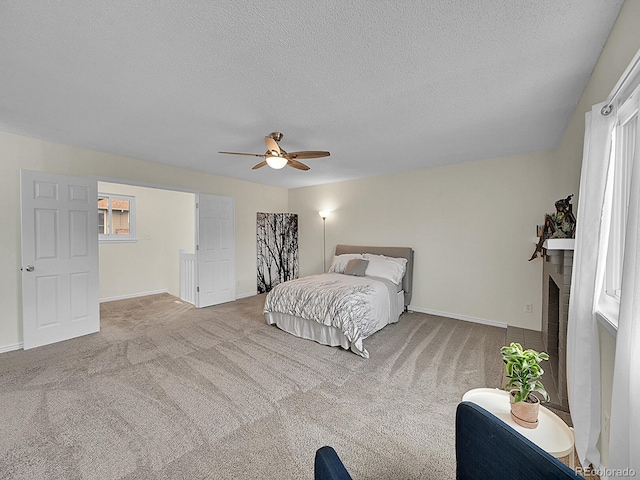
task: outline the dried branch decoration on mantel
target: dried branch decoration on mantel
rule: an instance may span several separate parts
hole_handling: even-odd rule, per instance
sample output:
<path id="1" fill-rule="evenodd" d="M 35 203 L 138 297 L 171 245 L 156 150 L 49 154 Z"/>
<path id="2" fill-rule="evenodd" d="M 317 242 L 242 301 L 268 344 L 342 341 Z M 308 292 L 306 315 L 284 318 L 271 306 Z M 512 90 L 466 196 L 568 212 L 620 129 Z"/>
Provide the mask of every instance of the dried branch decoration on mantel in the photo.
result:
<path id="1" fill-rule="evenodd" d="M 550 238 L 575 238 L 576 219 L 572 210 L 571 200 L 573 193 L 564 198 L 555 202 L 556 213 L 550 214 L 546 214 L 544 225 L 538 231 L 539 240 L 533 253 L 529 261 L 533 260 L 537 257 L 539 252 L 541 252 L 544 241 Z"/>

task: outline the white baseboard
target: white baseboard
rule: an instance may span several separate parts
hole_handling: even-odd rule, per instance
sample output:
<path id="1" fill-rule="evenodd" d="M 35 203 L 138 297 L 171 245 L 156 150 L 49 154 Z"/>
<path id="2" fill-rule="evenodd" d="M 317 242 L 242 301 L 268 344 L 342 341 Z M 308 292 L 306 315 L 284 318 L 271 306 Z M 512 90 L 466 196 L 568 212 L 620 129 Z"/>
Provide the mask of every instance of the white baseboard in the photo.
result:
<path id="1" fill-rule="evenodd" d="M 249 297 L 258 295 L 258 294 L 257 290 L 252 292 L 236 295 L 236 300 L 238 299 L 247 298 Z"/>
<path id="2" fill-rule="evenodd" d="M 169 291 L 166 289 L 159 290 L 146 292 L 143 292 L 118 296 L 104 298 L 100 299 L 100 303 L 108 302 L 113 301 L 140 297 L 164 293 L 166 293 Z"/>
<path id="3" fill-rule="evenodd" d="M 507 329 L 507 324 L 490 320 L 452 313 L 438 311 L 419 307 L 415 307 L 410 305 L 407 310 L 412 311 L 444 317 L 470 322 L 476 323 L 503 328 Z"/>
<path id="4" fill-rule="evenodd" d="M 21 342 L 16 344 L 10 345 L 0 346 L 0 353 L 3 353 L 16 350 L 20 350 L 23 349 L 23 343 Z"/>

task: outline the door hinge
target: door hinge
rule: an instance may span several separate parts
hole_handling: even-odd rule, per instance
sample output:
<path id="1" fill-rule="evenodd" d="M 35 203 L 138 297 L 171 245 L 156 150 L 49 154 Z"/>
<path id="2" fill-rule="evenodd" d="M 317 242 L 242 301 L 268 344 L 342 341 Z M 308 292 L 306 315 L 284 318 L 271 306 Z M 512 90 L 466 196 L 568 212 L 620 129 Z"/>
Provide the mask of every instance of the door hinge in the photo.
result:
<path id="1" fill-rule="evenodd" d="M 199 286 L 198 287 L 197 285 L 196 290 L 199 294 L 200 288 L 199 290 Z"/>
<path id="2" fill-rule="evenodd" d="M 199 251 L 199 245 L 196 245 L 196 251 Z"/>
<path id="3" fill-rule="evenodd" d="M 196 208 L 199 208 L 199 203 L 196 203 Z"/>

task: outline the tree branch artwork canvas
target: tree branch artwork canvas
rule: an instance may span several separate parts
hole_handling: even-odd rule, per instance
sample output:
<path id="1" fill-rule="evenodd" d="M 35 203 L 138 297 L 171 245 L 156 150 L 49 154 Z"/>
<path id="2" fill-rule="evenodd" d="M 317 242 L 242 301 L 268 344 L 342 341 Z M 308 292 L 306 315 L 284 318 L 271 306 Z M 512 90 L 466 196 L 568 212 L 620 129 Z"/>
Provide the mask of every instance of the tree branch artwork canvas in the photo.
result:
<path id="1" fill-rule="evenodd" d="M 287 213 L 265 213 L 257 212 L 257 289 L 259 293 L 269 292 L 276 284 L 297 278 L 299 274 L 298 251 L 298 215 Z"/>

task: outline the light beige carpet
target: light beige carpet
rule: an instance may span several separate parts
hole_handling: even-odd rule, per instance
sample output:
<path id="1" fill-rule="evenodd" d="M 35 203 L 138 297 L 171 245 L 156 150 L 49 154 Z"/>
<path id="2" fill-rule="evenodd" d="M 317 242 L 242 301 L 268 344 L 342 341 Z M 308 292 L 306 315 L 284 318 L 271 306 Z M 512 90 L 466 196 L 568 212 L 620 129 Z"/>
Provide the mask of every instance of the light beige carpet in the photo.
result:
<path id="1" fill-rule="evenodd" d="M 107 303 L 101 305 L 102 329 L 100 333 L 29 351 L 18 351 L 0 354 L 0 479 L 312 479 L 314 451 L 326 443 L 335 447 L 355 479 L 455 479 L 454 424 L 456 406 L 465 391 L 480 386 L 500 387 L 502 365 L 499 350 L 506 340 L 503 329 L 415 313 L 402 315 L 399 324 L 391 325 L 364 341 L 372 357 L 366 360 L 348 351 L 296 338 L 266 323 L 261 315 L 264 295 L 199 310 L 167 294 Z"/>

